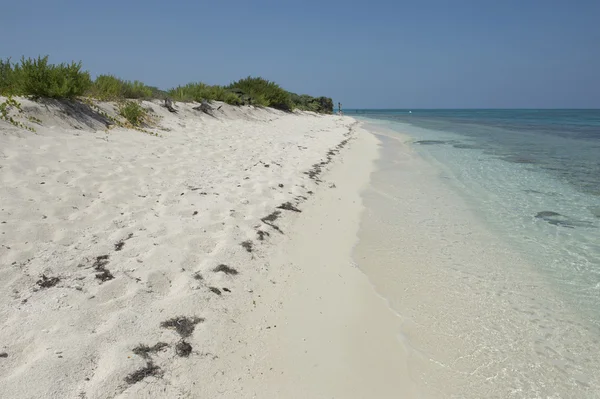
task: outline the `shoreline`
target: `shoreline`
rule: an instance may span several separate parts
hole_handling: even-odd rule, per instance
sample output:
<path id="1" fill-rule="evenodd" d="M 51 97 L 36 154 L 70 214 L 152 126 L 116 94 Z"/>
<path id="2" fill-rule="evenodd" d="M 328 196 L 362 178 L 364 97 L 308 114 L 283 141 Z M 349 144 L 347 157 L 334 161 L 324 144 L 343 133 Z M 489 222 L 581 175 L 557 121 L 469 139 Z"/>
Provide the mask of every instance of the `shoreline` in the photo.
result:
<path id="1" fill-rule="evenodd" d="M 547 396 L 568 397 L 576 392 L 581 397 L 593 397 L 594 388 L 599 384 L 596 371 L 599 364 L 590 353 L 596 342 L 595 330 L 574 313 L 570 305 L 554 294 L 552 288 L 529 260 L 485 224 L 470 203 L 457 193 L 440 169 L 425 159 L 406 143 L 408 136 L 395 132 L 380 131 L 374 127 L 372 131 L 384 141 L 383 152 L 369 187 L 363 194 L 366 208 L 355 253 L 358 265 L 402 320 L 401 329 L 402 341 L 409 353 L 409 371 L 424 397 L 494 397 Z"/>
<path id="2" fill-rule="evenodd" d="M 400 331 L 400 320 L 374 288 L 366 275 L 353 263 L 352 252 L 357 242 L 360 219 L 364 210 L 360 193 L 367 185 L 379 152 L 379 142 L 372 133 L 360 127 L 348 148 L 325 175 L 328 187 L 321 190 L 305 204 L 302 215 L 292 222 L 293 232 L 278 245 L 269 266 L 269 283 L 261 295 L 261 300 L 245 322 L 250 328 L 245 334 L 253 344 L 238 359 L 252 359 L 252 373 L 241 377 L 240 391 L 230 392 L 222 397 L 284 397 L 288 398 L 323 397 L 357 398 L 376 397 L 418 397 L 418 391 L 409 377 L 407 355 L 396 334 Z"/>

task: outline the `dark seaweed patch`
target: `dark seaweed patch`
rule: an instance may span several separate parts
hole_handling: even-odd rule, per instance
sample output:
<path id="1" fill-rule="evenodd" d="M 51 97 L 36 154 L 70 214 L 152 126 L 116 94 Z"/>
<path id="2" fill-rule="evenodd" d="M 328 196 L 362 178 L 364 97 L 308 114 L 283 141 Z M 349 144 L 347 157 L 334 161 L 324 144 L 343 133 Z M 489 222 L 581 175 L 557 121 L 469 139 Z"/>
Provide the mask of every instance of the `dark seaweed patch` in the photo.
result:
<path id="1" fill-rule="evenodd" d="M 55 286 L 60 281 L 60 277 L 47 277 L 46 275 L 42 275 L 40 280 L 39 280 L 35 283 L 42 288 L 50 288 Z"/>
<path id="2" fill-rule="evenodd" d="M 192 346 L 187 342 L 185 340 L 181 340 L 176 346 L 175 349 L 177 355 L 181 357 L 189 357 L 192 351 Z"/>
<path id="3" fill-rule="evenodd" d="M 296 212 L 302 212 L 299 209 L 289 202 L 287 202 L 278 206 L 277 208 L 280 209 Z"/>
<path id="4" fill-rule="evenodd" d="M 97 256 L 96 260 L 92 266 L 98 273 L 94 276 L 102 282 L 105 282 L 114 279 L 114 277 L 110 271 L 106 269 L 106 265 L 110 262 L 108 260 L 110 255 Z"/>
<path id="5" fill-rule="evenodd" d="M 266 216 L 261 219 L 262 222 L 268 225 L 277 231 L 283 234 L 283 232 L 277 225 L 272 222 L 276 221 L 280 216 L 282 211 L 275 211 L 270 214 Z"/>
<path id="6" fill-rule="evenodd" d="M 322 167 L 330 163 L 335 155 L 339 153 L 342 148 L 349 142 L 349 139 L 345 139 L 339 143 L 334 149 L 330 149 L 327 153 L 326 160 L 320 162 L 313 165 L 312 164 L 312 168 L 303 173 L 308 175 L 312 179 L 318 183 L 323 181 L 319 179 L 319 176 L 323 171 Z M 353 128 L 352 127 L 348 133 L 349 135 Z"/>
<path id="7" fill-rule="evenodd" d="M 197 272 L 193 274 L 193 278 L 199 281 L 203 280 L 203 277 L 200 272 Z"/>
<path id="8" fill-rule="evenodd" d="M 127 238 L 121 240 L 114 244 L 115 250 L 116 251 L 121 251 L 125 244 L 125 242 L 133 237 L 133 233 L 130 233 Z"/>
<path id="9" fill-rule="evenodd" d="M 228 266 L 224 264 L 221 264 L 212 270 L 215 272 L 222 272 L 226 274 L 233 275 L 237 275 L 238 273 L 239 272 L 235 269 Z"/>
<path id="10" fill-rule="evenodd" d="M 257 231 L 258 239 L 259 241 L 263 241 L 265 238 L 266 237 L 270 236 L 270 233 L 269 233 L 265 231 L 259 230 Z"/>
<path id="11" fill-rule="evenodd" d="M 253 250 L 253 244 L 251 240 L 246 240 L 240 244 L 247 252 L 251 253 Z"/>
<path id="12" fill-rule="evenodd" d="M 201 318 L 195 317 L 190 318 L 183 316 L 178 316 L 180 317 L 175 317 L 166 321 L 162 322 L 160 326 L 164 328 L 172 328 L 183 338 L 191 336 L 195 328 L 196 324 L 203 322 L 205 318 Z"/>
<path id="13" fill-rule="evenodd" d="M 138 345 L 137 347 L 132 350 L 134 354 L 135 354 L 149 360 L 150 358 L 150 353 L 156 353 L 160 351 L 164 348 L 168 346 L 168 344 L 163 342 L 160 342 L 151 347 L 143 344 Z"/>
<path id="14" fill-rule="evenodd" d="M 151 361 L 148 361 L 146 366 L 130 374 L 124 379 L 126 383 L 132 385 L 136 383 L 141 381 L 147 377 L 152 376 L 157 377 L 161 377 L 163 374 L 162 370 Z"/>

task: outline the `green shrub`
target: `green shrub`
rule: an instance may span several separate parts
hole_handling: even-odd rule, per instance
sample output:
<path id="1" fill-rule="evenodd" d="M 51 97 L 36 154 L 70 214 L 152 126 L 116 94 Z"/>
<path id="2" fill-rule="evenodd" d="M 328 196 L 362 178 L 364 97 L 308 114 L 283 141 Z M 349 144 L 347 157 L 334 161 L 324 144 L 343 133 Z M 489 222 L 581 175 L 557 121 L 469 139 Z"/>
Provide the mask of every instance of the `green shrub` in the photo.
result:
<path id="1" fill-rule="evenodd" d="M 153 86 L 146 86 L 151 92 L 152 93 L 151 96 L 152 99 L 164 99 L 169 96 L 167 91 L 165 91 Z"/>
<path id="2" fill-rule="evenodd" d="M 136 80 L 132 82 L 130 81 L 124 81 L 123 91 L 124 89 L 123 95 L 125 98 L 132 99 L 147 99 L 152 98 L 153 94 L 153 89 L 150 87 L 139 81 Z"/>
<path id="3" fill-rule="evenodd" d="M 91 96 L 103 100 L 113 100 L 125 98 L 132 99 L 148 99 L 157 97 L 158 89 L 146 85 L 139 81 L 124 81 L 112 75 L 99 75 L 94 82 L 88 93 Z"/>
<path id="4" fill-rule="evenodd" d="M 241 99 L 234 93 L 221 86 L 215 85 L 209 85 L 199 82 L 197 83 L 190 83 L 184 86 L 179 86 L 168 91 L 168 95 L 174 100 L 187 102 L 192 101 L 202 102 L 203 100 L 210 101 L 222 101 L 234 105 L 241 105 L 242 103 Z"/>
<path id="5" fill-rule="evenodd" d="M 231 105 L 237 105 L 235 106 L 243 105 L 243 103 L 240 97 L 236 94 L 232 92 L 227 91 L 224 96 L 223 101 L 228 104 Z"/>
<path id="6" fill-rule="evenodd" d="M 48 63 L 48 56 L 35 59 L 30 58 L 26 59 L 23 57 L 20 63 L 15 64 L 12 72 L 13 76 L 11 79 L 14 83 L 13 93 L 17 95 L 28 95 L 36 97 L 61 98 L 72 98 L 84 94 L 91 85 L 91 81 L 89 73 L 81 70 L 82 64 L 73 62 L 69 64 L 64 63 L 55 65 Z"/>
<path id="7" fill-rule="evenodd" d="M 208 100 L 213 100 L 212 96 L 210 92 L 210 86 L 200 82 L 196 83 L 190 83 L 184 86 L 179 86 L 176 88 L 170 90 L 169 93 L 172 98 L 177 101 L 182 101 L 186 102 Z"/>
<path id="8" fill-rule="evenodd" d="M 71 98 L 84 94 L 102 100 L 144 99 L 171 97 L 174 101 L 221 101 L 233 105 L 251 105 L 269 107 L 287 111 L 298 109 L 322 113 L 333 113 L 333 104 L 332 98 L 301 95 L 288 92 L 275 83 L 259 77 L 249 77 L 234 82 L 227 86 L 209 85 L 202 83 L 192 83 L 174 88 L 166 92 L 138 81 L 126 81 L 112 75 L 99 75 L 92 83 L 88 71 L 82 71 L 82 63 L 60 64 L 48 64 L 48 56 L 35 59 L 23 57 L 19 63 L 11 63 L 10 59 L 0 61 L 0 95 L 27 95 L 36 97 Z M 133 109 L 128 101 L 123 107 Z"/>
<path id="9" fill-rule="evenodd" d="M 197 82 L 199 83 L 190 83 L 184 86 L 179 86 L 168 91 L 169 95 L 173 100 L 186 102 L 197 101 L 202 101 L 203 99 L 207 99 L 208 94 L 207 85 L 203 83 Z"/>
<path id="10" fill-rule="evenodd" d="M 331 98 L 324 97 L 320 97 L 316 98 L 308 95 L 298 95 L 294 93 L 291 93 L 291 98 L 293 102 L 295 107 L 301 110 L 329 114 L 333 113 L 333 102 Z"/>
<path id="11" fill-rule="evenodd" d="M 111 75 L 100 75 L 96 77 L 96 78 L 88 94 L 91 96 L 101 100 L 111 100 L 118 99 L 123 97 L 123 81 L 116 77 Z"/>
<path id="12" fill-rule="evenodd" d="M 332 98 L 322 96 L 315 99 L 318 105 L 318 110 L 317 112 L 328 114 L 332 114 L 333 113 L 333 109 L 334 107 Z"/>
<path id="13" fill-rule="evenodd" d="M 119 114 L 127 120 L 132 126 L 137 127 L 142 125 L 147 115 L 146 111 L 138 102 L 134 101 L 126 101 L 123 103 L 119 104 Z"/>
<path id="14" fill-rule="evenodd" d="M 5 61 L 0 59 L 0 95 L 10 95 L 14 93 L 16 89 L 16 76 L 15 74 L 9 58 Z"/>
<path id="15" fill-rule="evenodd" d="M 294 105 L 291 99 L 291 94 L 283 89 L 275 83 L 259 77 L 258 78 L 248 77 L 231 84 L 226 88 L 233 90 L 238 90 L 238 93 L 241 93 L 241 98 L 247 96 L 250 98 L 252 105 L 266 106 L 286 111 L 290 111 L 293 110 Z"/>

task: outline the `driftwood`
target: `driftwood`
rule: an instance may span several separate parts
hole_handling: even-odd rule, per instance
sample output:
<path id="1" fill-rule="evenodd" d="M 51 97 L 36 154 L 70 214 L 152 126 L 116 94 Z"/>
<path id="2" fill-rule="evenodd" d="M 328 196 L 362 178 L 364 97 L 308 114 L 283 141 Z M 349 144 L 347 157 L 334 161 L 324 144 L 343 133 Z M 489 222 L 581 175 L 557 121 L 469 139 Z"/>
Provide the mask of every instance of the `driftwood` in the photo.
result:
<path id="1" fill-rule="evenodd" d="M 164 107 L 168 109 L 169 111 L 173 113 L 177 113 L 177 111 L 173 106 L 172 100 L 168 97 L 164 99 Z"/>
<path id="2" fill-rule="evenodd" d="M 203 100 L 201 104 L 198 106 L 193 108 L 194 110 L 201 111 L 207 114 L 212 116 L 213 109 L 206 100 Z"/>

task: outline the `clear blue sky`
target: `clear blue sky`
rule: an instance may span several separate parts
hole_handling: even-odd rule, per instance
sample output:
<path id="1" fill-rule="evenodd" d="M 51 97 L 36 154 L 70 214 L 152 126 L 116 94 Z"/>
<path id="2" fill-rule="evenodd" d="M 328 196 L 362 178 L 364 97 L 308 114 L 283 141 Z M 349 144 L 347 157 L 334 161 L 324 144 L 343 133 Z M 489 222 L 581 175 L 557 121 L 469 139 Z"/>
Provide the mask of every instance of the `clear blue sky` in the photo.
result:
<path id="1" fill-rule="evenodd" d="M 52 62 L 81 60 L 92 75 L 106 73 L 164 88 L 195 81 L 221 85 L 249 75 L 265 77 L 294 92 L 330 96 L 347 108 L 574 107 L 600 108 L 600 1 L 507 0 L 367 1 L 308 0 L 300 1 L 217 0 L 207 1 L 102 0 L 98 1 L 5 0 L 0 8 L 0 58 L 49 54 Z"/>

